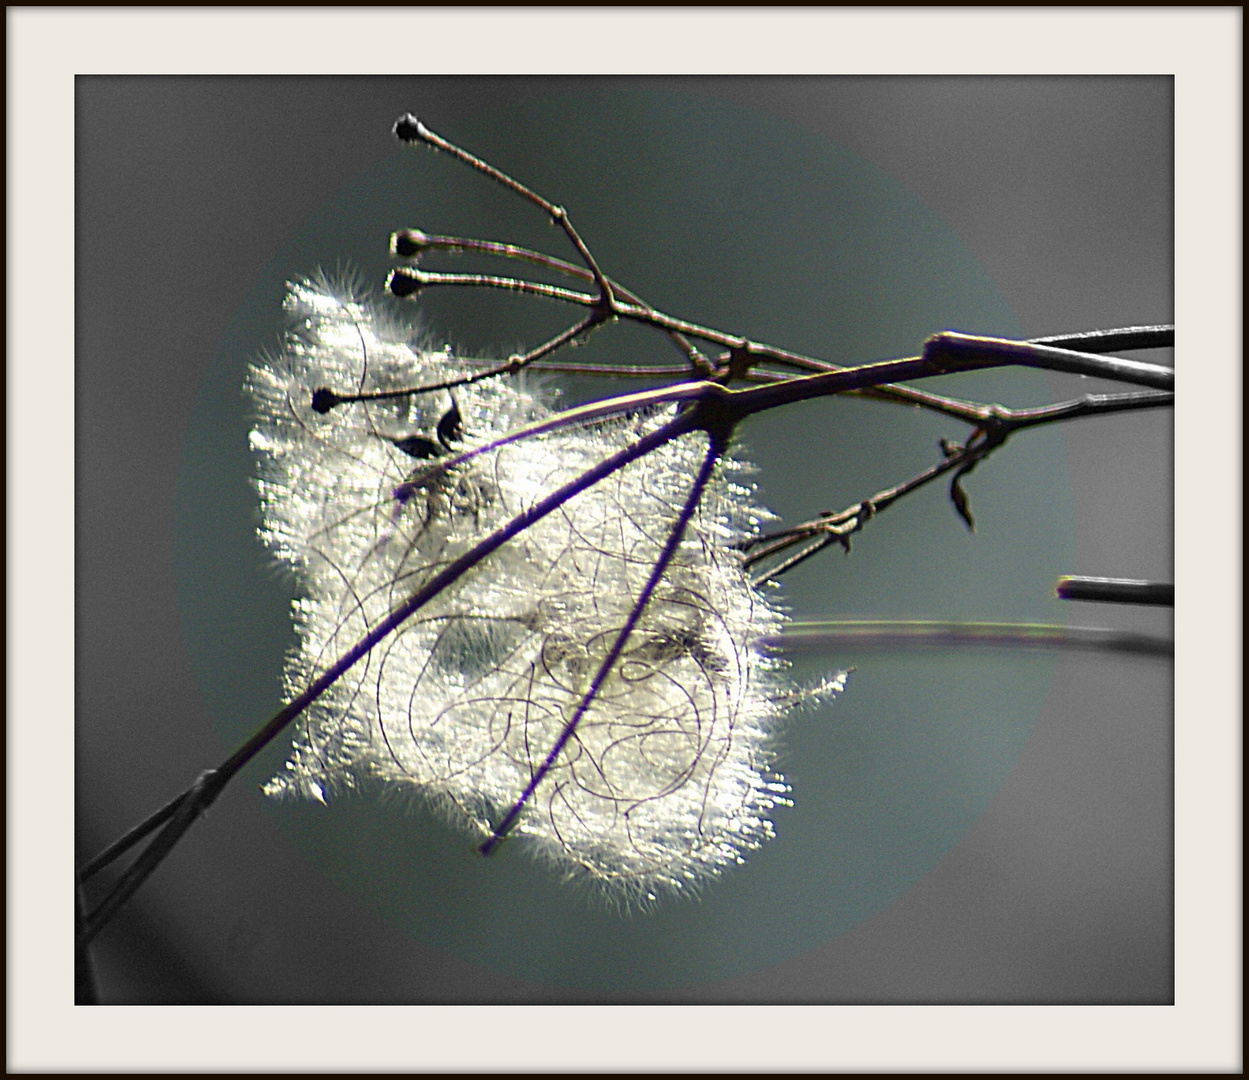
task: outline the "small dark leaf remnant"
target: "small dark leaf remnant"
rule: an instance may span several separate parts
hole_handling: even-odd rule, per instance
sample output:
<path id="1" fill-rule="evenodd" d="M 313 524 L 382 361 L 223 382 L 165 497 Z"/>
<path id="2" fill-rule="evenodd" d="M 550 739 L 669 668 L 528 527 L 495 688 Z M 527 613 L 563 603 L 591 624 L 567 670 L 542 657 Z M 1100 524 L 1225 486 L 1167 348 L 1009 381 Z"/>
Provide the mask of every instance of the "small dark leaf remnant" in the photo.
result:
<path id="1" fill-rule="evenodd" d="M 956 510 L 971 532 L 975 533 L 975 524 L 974 517 L 971 511 L 969 498 L 962 484 L 962 478 L 972 470 L 968 467 L 957 471 L 952 479 L 950 487 L 950 497 Z"/>
<path id="2" fill-rule="evenodd" d="M 438 440 L 447 451 L 452 451 L 452 443 L 458 443 L 462 441 L 464 432 L 461 414 L 457 403 L 453 396 L 451 407 L 439 420 L 436 430 Z"/>
<path id="3" fill-rule="evenodd" d="M 404 453 L 413 458 L 421 460 L 427 460 L 439 457 L 443 454 L 443 449 L 439 444 L 424 436 L 418 435 L 411 435 L 406 437 L 391 440 L 396 447 Z"/>

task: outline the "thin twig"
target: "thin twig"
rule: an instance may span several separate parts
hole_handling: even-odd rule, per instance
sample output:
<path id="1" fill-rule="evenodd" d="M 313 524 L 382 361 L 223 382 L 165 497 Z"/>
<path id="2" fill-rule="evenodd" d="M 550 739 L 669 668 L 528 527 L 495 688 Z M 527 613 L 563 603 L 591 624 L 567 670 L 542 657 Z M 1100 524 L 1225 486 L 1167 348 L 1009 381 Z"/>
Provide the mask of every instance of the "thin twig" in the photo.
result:
<path id="1" fill-rule="evenodd" d="M 579 494 L 627 465 L 696 426 L 696 414 L 688 410 L 545 497 L 443 568 L 317 678 L 216 769 L 203 775 L 174 802 L 174 811 L 162 830 L 127 870 L 87 920 L 87 924 L 77 943 L 82 950 L 167 856 L 177 842 L 231 780 L 245 765 L 350 669 L 423 606 L 508 541 Z"/>
<path id="2" fill-rule="evenodd" d="M 438 467 L 447 468 L 498 446 L 563 426 L 661 403 L 679 403 L 676 418 L 545 497 L 438 572 L 276 714 L 217 769 L 202 774 L 193 786 L 83 866 L 83 880 L 155 831 L 155 837 L 86 920 L 78 936 L 79 953 L 156 868 L 236 774 L 315 700 L 421 607 L 504 544 L 580 492 L 680 435 L 702 428 L 712 437 L 707 457 L 631 615 L 574 716 L 516 804 L 483 847 L 487 851 L 514 825 L 524 804 L 552 766 L 613 665 L 671 559 L 716 464 L 736 425 L 748 415 L 800 401 L 843 393 L 860 393 L 933 409 L 972 423 L 976 429 L 964 446 L 948 446 L 946 461 L 850 510 L 821 518 L 812 533 L 819 545 L 845 539 L 874 512 L 946 472 L 955 472 L 953 495 L 959 479 L 1017 429 L 1113 408 L 1076 403 L 1022 411 L 1010 428 L 1003 409 L 929 394 L 896 383 L 950 372 L 1021 364 L 1137 383 L 1167 390 L 1174 384 L 1171 369 L 1099 356 L 1104 351 L 1145 347 L 1162 342 L 1168 328 L 1137 328 L 1024 343 L 943 333 L 929 340 L 922 356 L 844 368 L 664 315 L 613 283 L 603 273 L 563 210 L 492 166 L 429 131 L 412 116 L 404 116 L 394 130 L 405 141 L 421 141 L 456 158 L 531 202 L 560 226 L 585 264 L 598 295 L 514 278 L 436 273 L 413 268 L 394 271 L 391 292 L 411 294 L 428 285 L 468 285 L 507 289 L 589 307 L 587 316 L 549 341 L 493 370 L 462 378 L 454 386 L 518 370 L 615 318 L 629 319 L 680 337 L 707 341 L 726 350 L 717 370 L 699 366 L 697 349 L 687 352 L 696 371 L 716 379 L 627 396 L 573 410 L 454 457 Z M 765 385 L 731 391 L 722 383 L 750 377 L 758 364 L 770 362 L 813 373 L 774 381 L 778 373 L 763 373 Z M 587 281 L 570 263 L 501 245 L 490 253 L 533 262 Z M 1121 408 L 1155 407 L 1172 395 L 1119 395 Z"/>
<path id="3" fill-rule="evenodd" d="M 1061 348 L 1075 348 L 1082 352 L 1099 354 L 1150 349 L 1174 346 L 1175 326 L 1167 324 L 1159 324 L 1104 330 L 1095 330 L 1072 334 L 1058 335 L 1030 339 L 1034 344 L 1049 345 Z"/>
<path id="4" fill-rule="evenodd" d="M 1059 578 L 1056 588 L 1057 598 L 1067 600 L 1157 606 L 1174 606 L 1174 584 L 1142 580 L 1078 576 L 1064 576 Z"/>
<path id="5" fill-rule="evenodd" d="M 951 488 L 951 500 L 969 527 L 975 527 L 967 497 L 959 481 L 979 463 L 1003 445 L 1017 431 L 1086 416 L 1173 406 L 1174 394 L 1148 391 L 1114 395 L 1089 395 L 1076 400 L 1039 408 L 1012 410 L 1000 407 L 987 407 L 985 417 L 963 446 L 943 441 L 944 459 L 905 482 L 886 489 L 839 512 L 824 512 L 817 518 L 793 527 L 753 538 L 742 546 L 748 553 L 744 564 L 749 568 L 801 544 L 807 546 L 754 579 L 756 585 L 775 579 L 836 542 L 848 551 L 852 534 L 862 530 L 869 520 L 900 498 L 955 470 L 958 474 Z"/>
<path id="6" fill-rule="evenodd" d="M 421 141 L 434 148 L 449 153 L 506 188 L 518 194 L 538 207 L 560 226 L 592 274 L 599 293 L 599 302 L 609 311 L 614 298 L 610 283 L 603 274 L 589 250 L 573 226 L 564 208 L 552 203 L 500 170 L 437 135 L 424 126 L 414 115 L 406 114 L 397 121 L 394 127 L 394 134 L 404 142 Z"/>
<path id="7" fill-rule="evenodd" d="M 490 836 L 479 848 L 482 855 L 489 855 L 515 825 L 524 807 L 555 764 L 614 667 L 672 559 L 724 449 L 724 443 L 713 437 L 701 467 L 674 524 L 630 613 L 578 705 L 541 765 L 534 773 L 528 785 Z"/>
<path id="8" fill-rule="evenodd" d="M 418 267 L 402 267 L 392 271 L 387 285 L 392 294 L 400 298 L 414 297 L 429 287 L 446 286 L 468 286 L 490 288 L 523 293 L 549 299 L 558 300 L 593 308 L 598 303 L 597 298 L 587 293 L 525 279 L 473 273 L 450 273 L 426 270 Z"/>
<path id="9" fill-rule="evenodd" d="M 925 344 L 924 359 L 947 373 L 981 367 L 979 360 L 991 355 L 1011 355 L 1019 365 L 1138 384 L 1164 390 L 1174 389 L 1174 370 L 1161 365 L 1104 356 L 1099 352 L 1074 350 L 1039 341 L 1015 341 L 946 332 L 932 336 Z M 761 361 L 783 362 L 807 371 L 830 374 L 851 369 L 737 337 L 663 313 L 650 306 L 614 302 L 611 315 L 669 332 L 708 341 L 729 349 L 723 371 L 727 378 L 740 378 Z M 393 271 L 388 286 L 396 296 L 412 297 L 428 286 L 446 285 L 495 288 L 521 292 L 593 308 L 597 314 L 599 301 L 589 294 L 523 279 L 481 274 L 454 274 L 403 268 Z M 864 390 L 872 397 L 929 408 L 960 419 L 975 421 L 983 415 L 985 406 L 896 385 L 879 384 Z M 1165 340 L 1173 327 L 1151 327 L 1065 336 L 1048 340 L 1088 343 L 1100 349 L 1117 341 Z M 538 355 L 546 355 L 554 349 L 543 346 Z"/>
<path id="10" fill-rule="evenodd" d="M 77 951 L 75 966 L 75 1005 L 93 1005 L 99 1003 L 99 994 L 93 965 L 89 950 L 83 949 Z M 75 932 L 76 938 L 84 933 L 86 925 L 86 908 L 81 883 L 75 888 Z"/>
<path id="11" fill-rule="evenodd" d="M 839 648 L 890 650 L 914 648 L 983 647 L 1004 647 L 1034 649 L 1071 649 L 1118 652 L 1147 656 L 1170 657 L 1174 652 L 1174 641 L 1162 637 L 1103 628 L 1002 622 L 912 620 L 838 620 L 822 622 L 796 622 L 787 627 L 783 635 L 762 641 L 763 646 L 790 653 L 825 652 Z"/>
<path id="12" fill-rule="evenodd" d="M 211 770 L 202 774 L 197 780 L 177 801 L 175 812 L 163 828 L 123 874 L 114 887 L 87 917 L 84 926 L 77 939 L 77 949 L 80 954 L 168 855 L 194 822 L 202 815 L 220 793 L 229 777 L 222 779 Z"/>
<path id="13" fill-rule="evenodd" d="M 1136 384 L 1163 390 L 1174 390 L 1174 371 L 1165 366 L 1065 349 L 1049 345 L 946 332 L 930 337 L 925 345 L 925 357 L 950 371 L 962 370 L 965 365 L 975 365 L 977 359 L 990 355 L 1000 358 L 1011 355 L 1021 365 Z"/>
<path id="14" fill-rule="evenodd" d="M 412 272 L 400 295 L 411 295 L 425 284 L 481 285 L 522 291 L 592 306 L 602 322 L 613 317 L 633 320 L 670 332 L 711 342 L 728 350 L 725 377 L 738 378 L 759 362 L 779 362 L 809 372 L 831 372 L 839 369 L 829 363 L 668 316 L 645 303 L 622 303 L 570 222 L 565 211 L 495 167 L 429 130 L 409 113 L 398 120 L 393 130 L 402 141 L 420 141 L 446 152 L 534 204 L 559 223 L 586 264 L 599 291 L 596 297 L 539 283 L 484 275 L 434 275 Z M 1174 341 L 1166 327 L 1135 327 L 1120 331 L 1101 331 L 1042 340 L 1037 350 L 1053 349 L 1046 363 L 1037 363 L 1037 354 L 1021 350 L 1019 363 L 1120 379 L 1133 369 L 1156 368 L 1126 360 L 1102 365 L 1089 359 L 1111 348 L 1141 348 Z M 972 420 L 977 406 L 905 387 L 876 385 L 866 391 L 874 397 L 912 404 Z M 965 361 L 967 344 L 953 340 L 961 335 L 939 335 L 927 345 L 931 349 L 947 348 L 948 361 L 960 356 Z M 1071 350 L 1054 348 L 1060 340 L 1065 346 L 1076 342 L 1093 347 L 1079 356 L 1060 356 Z M 1145 384 L 1170 389 L 1161 373 Z M 697 370 L 697 356 L 690 354 Z"/>
<path id="15" fill-rule="evenodd" d="M 592 283 L 595 279 L 591 272 L 570 262 L 521 246 L 492 241 L 425 233 L 419 230 L 405 229 L 391 235 L 391 250 L 396 256 L 415 260 L 426 251 L 441 251 L 451 253 L 471 252 L 527 262 L 561 274 Z M 667 335 L 691 364 L 688 372 L 706 378 L 714 373 L 709 361 L 689 340 L 677 331 L 667 331 Z M 613 279 L 609 279 L 613 294 L 634 305 L 648 307 L 642 299 Z"/>
<path id="16" fill-rule="evenodd" d="M 542 360 L 526 366 L 531 370 L 547 373 L 609 378 L 625 378 L 651 381 L 676 379 L 688 380 L 691 374 L 687 368 L 671 366 L 620 365 Z M 748 378 L 761 383 L 781 380 L 790 376 L 774 376 L 753 372 Z M 464 364 L 479 364 L 497 367 L 494 361 L 457 358 L 457 362 Z"/>
<path id="17" fill-rule="evenodd" d="M 80 868 L 77 879 L 81 882 L 86 881 L 149 835 L 173 816 L 186 792 L 175 798 L 95 856 Z"/>
<path id="18" fill-rule="evenodd" d="M 587 282 L 594 282 L 593 274 L 583 268 L 553 256 L 517 245 L 478 239 L 427 233 L 416 229 L 403 229 L 391 235 L 391 253 L 399 257 L 416 260 L 426 251 L 442 251 L 450 253 L 470 252 L 523 261 Z M 1031 338 L 1032 343 L 1099 354 L 1174 346 L 1174 326 L 1166 324 L 1087 331 Z M 831 366 L 825 362 L 765 345 L 758 345 L 799 366 L 826 369 Z M 613 279 L 609 279 L 614 293 L 629 303 L 645 306 L 639 298 Z M 725 334 L 721 345 L 732 344 Z M 659 318 L 669 318 L 651 308 Z"/>

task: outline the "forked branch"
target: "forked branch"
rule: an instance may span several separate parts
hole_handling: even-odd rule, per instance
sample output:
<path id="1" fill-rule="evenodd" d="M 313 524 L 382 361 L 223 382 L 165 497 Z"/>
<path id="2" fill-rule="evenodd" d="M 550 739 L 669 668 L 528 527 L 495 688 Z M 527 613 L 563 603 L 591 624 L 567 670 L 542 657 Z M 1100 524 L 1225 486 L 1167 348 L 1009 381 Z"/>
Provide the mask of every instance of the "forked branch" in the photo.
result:
<path id="1" fill-rule="evenodd" d="M 86 919 L 77 940 L 80 952 L 155 869 L 238 772 L 351 669 L 430 602 L 508 542 L 582 492 L 674 440 L 699 430 L 710 438 L 707 453 L 632 608 L 566 725 L 481 850 L 488 854 L 515 825 L 525 805 L 559 757 L 614 666 L 669 565 L 720 458 L 740 421 L 753 414 L 806 400 L 851 392 L 929 409 L 973 425 L 964 443 L 944 443 L 944 459 L 915 477 L 840 512 L 749 542 L 746 565 L 780 558 L 759 580 L 775 577 L 831 543 L 843 544 L 875 514 L 910 493 L 950 473 L 952 499 L 969 526 L 973 521 L 960 480 L 1018 430 L 1072 418 L 1169 405 L 1174 398 L 1172 369 L 1103 354 L 1171 343 L 1170 327 L 1142 327 L 1021 342 L 943 333 L 928 340 L 920 356 L 847 367 L 779 349 L 663 314 L 605 275 L 563 209 L 405 115 L 395 126 L 396 135 L 450 154 L 537 207 L 562 229 L 585 268 L 517 246 L 407 231 L 395 235 L 394 253 L 413 260 L 426 251 L 470 250 L 534 265 L 593 285 L 592 293 L 512 277 L 439 273 L 411 266 L 393 272 L 390 291 L 407 296 L 434 285 L 509 289 L 568 303 L 587 312 L 550 340 L 493 368 L 435 385 L 354 395 L 326 386 L 312 393 L 313 410 L 323 414 L 348 403 L 429 393 L 515 373 L 615 319 L 628 319 L 669 335 L 687 359 L 696 378 L 673 387 L 610 399 L 552 417 L 439 462 L 434 468 L 445 473 L 484 453 L 564 428 L 660 406 L 671 408 L 671 419 L 543 497 L 442 568 L 325 669 L 224 762 L 81 868 L 83 882 L 149 837 L 154 838 Z M 1150 387 L 1148 392 L 1091 396 L 1038 409 L 1013 410 L 931 394 L 900 383 L 955 372 L 1021 365 L 1091 376 Z M 723 350 L 713 361 L 703 356 L 691 341 L 704 341 Z"/>
<path id="2" fill-rule="evenodd" d="M 754 538 L 745 545 L 747 567 L 756 567 L 775 556 L 786 556 L 766 570 L 757 572 L 753 580 L 758 584 L 775 579 L 834 543 L 849 553 L 852 535 L 862 530 L 871 519 L 903 497 L 952 472 L 949 491 L 952 504 L 969 529 L 974 532 L 975 524 L 968 495 L 961 482 L 978 464 L 1000 448 L 1018 431 L 1081 417 L 1174 406 L 1174 394 L 1150 391 L 1113 395 L 1089 395 L 1077 400 L 1037 408 L 1013 410 L 998 406 L 987 406 L 967 439 L 961 444 L 942 439 L 943 459 L 907 481 L 881 491 L 838 512 L 825 511 L 813 520 Z"/>

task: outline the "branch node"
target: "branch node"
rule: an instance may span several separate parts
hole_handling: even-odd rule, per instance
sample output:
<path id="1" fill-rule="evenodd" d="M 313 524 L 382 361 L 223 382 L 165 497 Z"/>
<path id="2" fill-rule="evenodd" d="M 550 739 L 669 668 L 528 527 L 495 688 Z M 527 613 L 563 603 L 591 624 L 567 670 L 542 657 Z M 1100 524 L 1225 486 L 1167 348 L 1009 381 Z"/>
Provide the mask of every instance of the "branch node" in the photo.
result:
<path id="1" fill-rule="evenodd" d="M 736 402 L 733 394 L 718 383 L 705 383 L 694 407 L 693 427 L 706 431 L 711 438 L 716 456 L 722 455 L 727 448 L 735 428 L 742 416 L 734 406 Z"/>
<path id="2" fill-rule="evenodd" d="M 757 344 L 744 338 L 731 347 L 728 354 L 727 376 L 730 380 L 737 379 L 744 379 L 754 365 L 762 358 Z"/>

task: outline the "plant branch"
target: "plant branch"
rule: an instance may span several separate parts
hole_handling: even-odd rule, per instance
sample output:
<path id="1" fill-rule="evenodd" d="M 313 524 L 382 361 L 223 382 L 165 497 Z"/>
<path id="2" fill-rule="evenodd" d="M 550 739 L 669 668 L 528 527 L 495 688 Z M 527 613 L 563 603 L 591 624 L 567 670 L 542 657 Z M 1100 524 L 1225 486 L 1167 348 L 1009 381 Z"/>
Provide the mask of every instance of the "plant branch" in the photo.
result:
<path id="1" fill-rule="evenodd" d="M 1168 391 L 1174 388 L 1173 368 L 1101 355 L 1101 351 L 1126 342 L 1137 348 L 1147 347 L 1142 342 L 1173 341 L 1173 327 L 1147 327 L 1064 336 L 1033 341 L 1018 341 L 945 332 L 929 338 L 922 358 L 945 373 L 1000 365 L 1006 355 L 1019 365 L 1138 384 Z M 726 379 L 741 378 L 760 361 L 776 361 L 828 375 L 851 369 L 751 341 L 681 319 L 673 318 L 649 306 L 613 302 L 610 315 L 681 335 L 709 341 L 728 349 L 721 372 Z M 430 285 L 490 287 L 522 292 L 601 310 L 598 299 L 588 294 L 521 279 L 479 274 L 451 274 L 403 268 L 393 271 L 388 285 L 396 296 L 411 296 Z M 885 383 L 865 388 L 874 397 L 926 407 L 961 419 L 976 420 L 983 414 L 984 406 Z M 546 355 L 587 328 L 583 324 L 528 355 L 532 358 Z M 1091 345 L 1099 351 L 1080 351 L 1055 346 L 1051 341 Z M 497 373 L 518 370 L 516 358 Z M 591 326 L 603 321 L 600 317 L 591 319 Z M 932 373 L 926 370 L 906 378 Z"/>
<path id="2" fill-rule="evenodd" d="M 694 413 L 688 410 L 540 500 L 442 569 L 327 669 L 216 769 L 206 772 L 172 804 L 174 808 L 166 824 L 91 915 L 77 941 L 81 951 L 159 865 L 185 833 L 239 771 L 345 673 L 418 610 L 505 543 L 577 495 L 630 463 L 697 426 Z"/>
<path id="3" fill-rule="evenodd" d="M 1174 369 L 1158 365 L 1060 348 L 1051 345 L 945 332 L 929 338 L 925 346 L 925 357 L 951 371 L 977 366 L 977 359 L 990 356 L 1000 359 L 1009 356 L 1022 365 L 1086 376 L 1136 384 L 1162 390 L 1174 390 Z"/>
<path id="4" fill-rule="evenodd" d="M 174 812 L 164 827 L 124 873 L 114 887 L 88 916 L 77 938 L 77 949 L 80 956 L 96 935 L 113 917 L 172 850 L 182 837 L 218 796 L 229 778 L 222 779 L 213 769 L 202 774 L 192 786 L 177 799 Z"/>
<path id="5" fill-rule="evenodd" d="M 555 374 L 563 374 L 610 378 L 626 378 L 652 381 L 666 379 L 689 380 L 690 370 L 683 367 L 669 366 L 621 365 L 540 360 L 528 366 L 532 370 Z M 748 377 L 751 381 L 762 382 L 780 381 L 784 376 L 763 375 L 753 371 Z M 487 361 L 457 358 L 459 363 L 488 365 L 493 368 L 497 367 L 494 361 Z M 490 374 L 499 374 L 496 370 Z"/>
<path id="6" fill-rule="evenodd" d="M 561 207 L 555 205 L 495 167 L 432 132 L 409 113 L 398 120 L 394 133 L 405 142 L 419 141 L 446 152 L 540 208 L 560 224 L 582 258 L 598 290 L 597 297 L 535 282 L 481 275 L 443 275 L 397 270 L 391 279 L 392 292 L 400 280 L 400 295 L 413 295 L 424 284 L 476 285 L 518 290 L 593 307 L 601 322 L 615 317 L 629 319 L 687 338 L 703 339 L 727 350 L 720 379 L 739 378 L 760 362 L 776 362 L 808 372 L 832 372 L 840 369 L 836 365 L 669 316 L 640 301 L 629 303 L 618 300 L 614 284 L 605 277 Z M 1096 354 L 1114 349 L 1142 348 L 1173 343 L 1173 327 L 1135 327 L 1112 331 L 1099 331 L 1039 340 L 1034 351 L 1023 343 L 1011 343 L 1020 349 L 1019 363 L 1131 381 L 1151 380 L 1144 384 L 1170 390 L 1163 368 L 1125 360 L 1097 364 Z M 971 420 L 978 406 L 906 387 L 879 385 L 864 390 L 870 396 L 919 406 Z M 457 238 L 440 238 L 449 249 L 474 249 L 519 258 L 563 272 L 572 272 L 572 265 L 520 248 L 483 241 L 462 241 Z M 930 347 L 946 349 L 945 361 L 960 367 L 970 362 L 970 349 L 1000 347 L 1001 339 L 960 339 L 963 335 L 950 335 Z M 697 373 L 708 375 L 697 351 L 690 349 L 690 359 Z M 420 251 L 414 231 L 409 245 L 396 241 L 396 251 Z M 1060 343 L 1089 349 L 1084 354 L 1057 347 Z M 1039 356 L 1049 350 L 1043 363 Z M 540 351 L 546 356 L 553 348 Z"/>
<path id="7" fill-rule="evenodd" d="M 85 882 L 153 832 L 173 816 L 186 793 L 183 792 L 129 831 L 82 866 L 78 872 L 78 882 Z"/>
<path id="8" fill-rule="evenodd" d="M 1131 604 L 1155 606 L 1174 606 L 1174 584 L 1140 580 L 1077 576 L 1064 576 L 1059 578 L 1056 588 L 1057 597 L 1064 600 Z"/>
<path id="9" fill-rule="evenodd" d="M 490 855 L 497 845 L 514 827 L 525 805 L 555 764 L 614 667 L 648 603 L 672 559 L 724 449 L 724 444 L 713 436 L 702 465 L 672 528 L 632 609 L 582 698 L 540 767 L 534 773 L 528 785 L 490 837 L 478 848 L 482 855 Z"/>
<path id="10" fill-rule="evenodd" d="M 676 417 L 533 504 L 431 577 L 268 721 L 218 768 L 204 773 L 188 789 L 83 866 L 78 880 L 85 880 L 151 835 L 155 835 L 83 924 L 77 936 L 80 959 L 87 944 L 151 874 L 239 771 L 332 685 L 424 605 L 507 542 L 581 492 L 670 441 L 699 428 L 711 436 L 708 453 L 634 607 L 576 711 L 514 805 L 481 848 L 487 854 L 515 824 L 525 804 L 553 766 L 615 664 L 670 563 L 716 465 L 737 424 L 750 415 L 800 401 L 852 392 L 935 410 L 974 425 L 965 445 L 944 444 L 946 460 L 857 506 L 749 544 L 748 566 L 802 544 L 810 545 L 764 576 L 772 578 L 832 542 L 843 543 L 879 510 L 942 475 L 952 472 L 951 497 L 970 526 L 971 516 L 958 481 L 1018 429 L 1085 415 L 1171 404 L 1172 393 L 1109 395 L 1017 412 L 927 393 L 897 383 L 951 372 L 1023 365 L 1127 382 L 1170 391 L 1174 382 L 1172 369 L 1100 354 L 1174 342 L 1170 327 L 1142 327 L 1020 342 L 947 333 L 928 339 L 921 356 L 845 368 L 674 318 L 656 310 L 606 278 L 564 210 L 494 167 L 439 137 L 408 114 L 394 125 L 397 137 L 448 153 L 538 207 L 562 229 L 587 269 L 510 245 L 436 237 L 443 250 L 472 250 L 525 261 L 593 284 L 597 295 L 519 278 L 431 272 L 415 267 L 395 269 L 388 284 L 395 295 L 412 295 L 432 285 L 491 287 L 570 303 L 590 309 L 585 317 L 544 343 L 496 368 L 433 386 L 374 395 L 340 396 L 328 389 L 316 391 L 313 407 L 325 412 L 341 403 L 444 389 L 518 371 L 615 318 L 646 324 L 673 337 L 703 380 L 612 399 L 562 413 L 439 463 L 435 468 L 448 469 L 498 447 L 559 428 L 666 403 L 677 404 Z M 726 350 L 715 368 L 689 341 L 706 341 Z M 756 368 L 766 362 L 805 372 L 794 377 Z M 733 379 L 763 383 L 746 389 L 727 389 Z M 401 501 L 410 494 L 402 484 L 392 495 Z M 407 247 L 396 239 L 396 253 L 404 255 Z M 418 248 L 415 232 L 407 239 Z"/>
<path id="11" fill-rule="evenodd" d="M 1160 324 L 1081 332 L 1073 334 L 1057 335 L 1031 339 L 1034 344 L 1047 345 L 1062 348 L 1075 348 L 1083 352 L 1100 354 L 1174 346 L 1174 325 Z"/>
<path id="12" fill-rule="evenodd" d="M 502 375 L 516 373 L 533 361 L 551 353 L 582 334 L 591 332 L 601 321 L 593 314 L 525 354 L 513 354 L 505 364 L 492 366 L 489 370 L 434 384 L 366 394 L 341 395 L 327 387 L 318 388 L 312 395 L 311 406 L 318 413 L 325 414 L 342 404 L 402 398 L 460 387 Z"/>
<path id="13" fill-rule="evenodd" d="M 391 240 L 392 255 L 417 260 L 424 251 L 442 251 L 450 253 L 472 252 L 527 262 L 592 284 L 595 278 L 591 272 L 570 262 L 527 248 L 498 242 L 425 233 L 419 230 L 408 229 L 393 233 Z M 690 363 L 690 371 L 706 378 L 714 373 L 709 361 L 689 340 L 677 331 L 668 331 L 668 336 Z M 614 295 L 641 308 L 648 307 L 642 299 L 613 279 L 608 279 Z"/>
<path id="14" fill-rule="evenodd" d="M 75 967 L 75 1005 L 91 1005 L 99 1003 L 98 987 L 89 951 L 84 949 L 77 952 Z M 80 882 L 75 889 L 75 933 L 76 937 L 84 932 L 86 924 L 86 911 L 82 888 Z"/>
<path id="15" fill-rule="evenodd" d="M 754 579 L 756 585 L 777 578 L 835 542 L 849 552 L 851 535 L 861 530 L 875 515 L 903 497 L 952 471 L 957 472 L 950 492 L 955 508 L 970 528 L 975 528 L 967 496 L 959 481 L 979 463 L 1000 447 L 1017 431 L 1086 416 L 1173 406 L 1174 394 L 1147 391 L 1115 395 L 1089 395 L 1077 400 L 1039 408 L 1012 410 L 996 406 L 986 407 L 984 415 L 964 445 L 941 441 L 945 458 L 907 481 L 881 491 L 866 500 L 837 512 L 823 512 L 818 518 L 784 530 L 757 537 L 745 544 L 747 569 L 798 546 L 803 548 Z"/>
<path id="16" fill-rule="evenodd" d="M 503 444 L 566 424 L 597 416 L 618 414 L 652 403 L 687 400 L 689 404 L 674 420 L 555 491 L 445 567 L 307 687 L 218 768 L 205 773 L 175 803 L 160 832 L 122 876 L 108 896 L 90 916 L 78 943 L 83 948 L 156 868 L 236 773 L 345 673 L 422 606 L 492 552 L 569 499 L 629 463 L 695 427 L 708 431 L 714 447 L 726 446 L 737 423 L 746 416 L 794 400 L 838 393 L 896 379 L 941 374 L 927 358 L 921 357 L 795 379 L 775 386 L 733 391 L 711 382 L 693 383 L 619 398 L 574 410 L 452 459 L 441 467 L 448 468 Z M 988 353 L 968 360 L 966 366 L 990 367 L 1019 362 L 1012 356 L 1001 358 Z M 137 842 L 137 832 L 155 828 L 165 811 L 159 811 L 126 837 L 126 848 Z M 102 864 L 100 855 L 90 863 Z M 402 488 L 393 497 L 403 498 Z"/>
<path id="17" fill-rule="evenodd" d="M 589 250 L 573 226 L 564 208 L 552 203 L 500 170 L 437 135 L 424 126 L 414 115 L 406 114 L 395 123 L 394 134 L 405 142 L 421 141 L 437 150 L 446 152 L 537 206 L 560 226 L 592 274 L 599 293 L 599 301 L 604 308 L 609 310 L 614 299 L 611 284 L 601 271 Z"/>
<path id="18" fill-rule="evenodd" d="M 599 303 L 593 295 L 557 286 L 519 278 L 470 273 L 449 273 L 425 270 L 418 267 L 401 267 L 391 272 L 387 288 L 398 298 L 414 297 L 427 288 L 438 286 L 471 286 L 513 291 L 593 308 Z"/>
<path id="19" fill-rule="evenodd" d="M 822 652 L 838 648 L 897 650 L 907 648 L 1000 647 L 1035 649 L 1069 649 L 1118 652 L 1147 656 L 1172 657 L 1174 652 L 1174 641 L 1156 636 L 1102 628 L 1023 623 L 910 620 L 834 620 L 819 622 L 796 622 L 787 627 L 783 635 L 764 640 L 765 646 L 791 653 Z"/>

